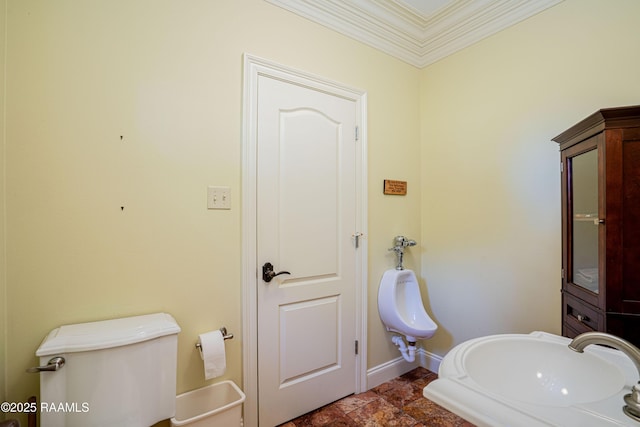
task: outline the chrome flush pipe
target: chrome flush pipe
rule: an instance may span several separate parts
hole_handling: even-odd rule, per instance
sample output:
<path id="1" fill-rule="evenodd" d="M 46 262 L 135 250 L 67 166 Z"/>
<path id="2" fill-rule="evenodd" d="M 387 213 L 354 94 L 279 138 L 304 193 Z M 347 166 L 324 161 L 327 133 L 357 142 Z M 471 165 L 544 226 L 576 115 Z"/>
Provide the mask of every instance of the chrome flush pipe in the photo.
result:
<path id="1" fill-rule="evenodd" d="M 394 239 L 394 247 L 390 248 L 389 251 L 395 251 L 397 258 L 396 270 L 404 270 L 403 263 L 403 257 L 405 248 L 417 245 L 416 244 L 416 241 L 408 239 L 403 236 L 396 236 Z"/>

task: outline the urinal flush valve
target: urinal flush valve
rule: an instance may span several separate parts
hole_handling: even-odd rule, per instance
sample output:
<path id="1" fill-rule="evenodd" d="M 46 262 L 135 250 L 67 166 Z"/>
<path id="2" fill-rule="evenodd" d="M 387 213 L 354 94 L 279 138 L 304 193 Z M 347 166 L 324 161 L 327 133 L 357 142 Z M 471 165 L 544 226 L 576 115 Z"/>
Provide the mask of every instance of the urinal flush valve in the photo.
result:
<path id="1" fill-rule="evenodd" d="M 416 245 L 416 241 L 407 238 L 403 236 L 396 236 L 394 239 L 394 247 L 390 248 L 389 251 L 394 251 L 397 257 L 397 261 L 396 270 L 404 270 L 403 263 L 403 257 L 405 248 Z"/>

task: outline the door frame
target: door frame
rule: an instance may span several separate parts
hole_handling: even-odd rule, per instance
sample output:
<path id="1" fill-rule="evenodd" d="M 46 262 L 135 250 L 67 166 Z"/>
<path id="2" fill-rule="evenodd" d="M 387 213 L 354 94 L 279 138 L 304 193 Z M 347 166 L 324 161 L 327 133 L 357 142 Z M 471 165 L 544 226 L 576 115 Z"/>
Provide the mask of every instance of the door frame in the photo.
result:
<path id="1" fill-rule="evenodd" d="M 243 359 L 243 388 L 246 398 L 244 405 L 244 427 L 258 427 L 258 363 L 257 286 L 259 285 L 257 267 L 257 206 L 256 202 L 257 188 L 257 124 L 258 80 L 259 76 L 266 76 L 313 89 L 354 101 L 356 105 L 356 121 L 358 128 L 358 142 L 356 147 L 356 230 L 352 231 L 361 233 L 359 240 L 359 248 L 356 253 L 356 337 L 359 349 L 356 359 L 356 393 L 365 391 L 367 387 L 367 209 L 367 93 L 323 78 L 245 53 L 244 58 L 243 106 L 242 167 L 242 277 Z"/>

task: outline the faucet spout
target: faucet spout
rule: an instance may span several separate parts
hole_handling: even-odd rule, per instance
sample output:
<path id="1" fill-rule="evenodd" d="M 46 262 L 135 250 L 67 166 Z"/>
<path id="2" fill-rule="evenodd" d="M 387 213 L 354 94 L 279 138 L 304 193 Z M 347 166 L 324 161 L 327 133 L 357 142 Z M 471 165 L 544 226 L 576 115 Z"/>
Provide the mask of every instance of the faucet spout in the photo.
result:
<path id="1" fill-rule="evenodd" d="M 584 352 L 584 348 L 592 344 L 603 344 L 614 348 L 620 351 L 630 358 L 637 370 L 640 379 L 640 349 L 629 342 L 616 336 L 600 332 L 589 332 L 576 336 L 569 345 L 570 349 L 580 353 Z M 640 421 L 640 380 L 632 388 L 632 392 L 624 396 L 624 400 L 627 405 L 623 407 L 623 413 L 637 421 Z"/>
<path id="2" fill-rule="evenodd" d="M 593 344 L 603 344 L 615 348 L 619 350 L 629 357 L 636 367 L 640 376 L 640 349 L 629 342 L 616 336 L 600 332 L 588 332 L 580 335 L 573 339 L 569 345 L 569 348 L 577 352 L 582 353 L 587 346 Z"/>

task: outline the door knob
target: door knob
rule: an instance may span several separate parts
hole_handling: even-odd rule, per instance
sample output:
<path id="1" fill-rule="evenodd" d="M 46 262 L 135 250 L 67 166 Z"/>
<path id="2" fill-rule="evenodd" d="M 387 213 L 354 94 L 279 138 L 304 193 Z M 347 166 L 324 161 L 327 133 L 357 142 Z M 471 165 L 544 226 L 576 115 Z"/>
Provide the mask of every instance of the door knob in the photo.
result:
<path id="1" fill-rule="evenodd" d="M 291 274 L 290 272 L 286 271 L 274 272 L 272 263 L 267 262 L 262 266 L 263 280 L 268 283 L 269 282 L 275 277 L 279 275 L 286 274 Z"/>

